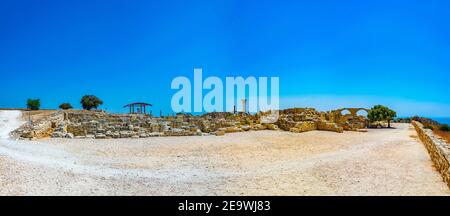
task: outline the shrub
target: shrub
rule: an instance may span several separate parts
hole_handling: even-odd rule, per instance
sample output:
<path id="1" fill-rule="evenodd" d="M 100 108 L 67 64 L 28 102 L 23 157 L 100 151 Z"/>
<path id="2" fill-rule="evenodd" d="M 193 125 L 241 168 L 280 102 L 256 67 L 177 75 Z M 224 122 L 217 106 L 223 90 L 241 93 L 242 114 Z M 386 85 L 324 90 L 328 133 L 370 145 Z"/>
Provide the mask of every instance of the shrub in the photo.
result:
<path id="1" fill-rule="evenodd" d="M 89 110 L 93 109 L 97 109 L 98 107 L 99 106 L 103 104 L 103 101 L 102 101 L 97 97 L 93 95 L 86 95 L 82 97 L 81 102 L 80 102 L 83 108 L 84 109 Z"/>
<path id="2" fill-rule="evenodd" d="M 40 103 L 40 99 L 28 99 L 27 102 L 27 108 L 31 110 L 39 110 L 41 104 Z"/>
<path id="3" fill-rule="evenodd" d="M 425 124 L 424 129 L 428 129 L 433 130 L 435 129 L 430 125 L 426 125 Z"/>
<path id="4" fill-rule="evenodd" d="M 442 125 L 439 127 L 439 130 L 446 132 L 449 132 L 450 130 L 450 126 L 446 124 Z"/>
<path id="5" fill-rule="evenodd" d="M 59 108 L 65 110 L 72 109 L 73 108 L 71 104 L 69 103 L 64 103 L 60 105 Z"/>

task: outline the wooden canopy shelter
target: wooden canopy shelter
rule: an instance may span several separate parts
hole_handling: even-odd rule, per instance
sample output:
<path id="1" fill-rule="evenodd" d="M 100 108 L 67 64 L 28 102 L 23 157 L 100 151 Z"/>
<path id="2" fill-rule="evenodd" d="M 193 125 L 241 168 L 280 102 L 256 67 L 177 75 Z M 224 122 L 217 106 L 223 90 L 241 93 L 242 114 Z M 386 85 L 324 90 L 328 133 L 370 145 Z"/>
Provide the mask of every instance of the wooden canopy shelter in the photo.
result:
<path id="1" fill-rule="evenodd" d="M 152 106 L 151 104 L 140 102 L 133 102 L 135 103 L 131 103 L 124 106 L 123 108 L 125 108 L 129 107 L 129 113 L 132 114 L 146 114 L 146 107 L 148 106 Z"/>

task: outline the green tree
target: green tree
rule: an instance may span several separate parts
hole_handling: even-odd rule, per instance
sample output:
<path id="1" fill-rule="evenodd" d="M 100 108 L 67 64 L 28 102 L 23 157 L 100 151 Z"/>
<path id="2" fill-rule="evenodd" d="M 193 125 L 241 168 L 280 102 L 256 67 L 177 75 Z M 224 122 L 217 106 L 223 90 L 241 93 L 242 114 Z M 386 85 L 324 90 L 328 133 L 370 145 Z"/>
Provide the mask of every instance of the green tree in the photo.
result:
<path id="1" fill-rule="evenodd" d="M 72 109 L 73 108 L 71 104 L 69 103 L 63 103 L 58 107 L 61 109 L 65 110 Z"/>
<path id="2" fill-rule="evenodd" d="M 387 107 L 380 105 L 375 105 L 368 113 L 368 118 L 371 122 L 378 121 L 386 121 L 388 122 L 388 126 L 390 129 L 391 125 L 390 124 L 393 119 L 397 116 L 395 111 L 392 110 Z"/>
<path id="3" fill-rule="evenodd" d="M 103 104 L 103 101 L 101 100 L 97 97 L 93 95 L 86 95 L 82 97 L 81 102 L 80 102 L 83 108 L 84 109 L 89 110 L 93 109 L 97 109 L 98 107 L 99 106 Z"/>
<path id="4" fill-rule="evenodd" d="M 41 104 L 40 103 L 40 99 L 28 99 L 27 102 L 27 108 L 31 110 L 39 110 Z"/>

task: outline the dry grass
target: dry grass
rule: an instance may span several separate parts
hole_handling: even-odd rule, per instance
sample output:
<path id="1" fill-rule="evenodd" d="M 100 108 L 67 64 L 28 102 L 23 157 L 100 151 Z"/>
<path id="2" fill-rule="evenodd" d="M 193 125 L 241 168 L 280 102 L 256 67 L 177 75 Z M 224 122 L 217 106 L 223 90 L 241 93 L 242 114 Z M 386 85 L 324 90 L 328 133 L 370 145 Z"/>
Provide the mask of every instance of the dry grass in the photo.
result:
<path id="1" fill-rule="evenodd" d="M 450 144 L 450 133 L 448 132 L 442 131 L 440 130 L 436 127 L 433 131 L 435 135 L 436 135 L 444 139 L 445 141 L 446 139 L 446 142 Z"/>
<path id="2" fill-rule="evenodd" d="M 450 132 L 440 130 L 439 128 L 440 127 L 436 125 L 424 124 L 423 124 L 425 128 L 428 127 L 434 128 L 432 129 L 434 134 L 439 137 L 443 139 L 448 143 L 450 144 Z"/>

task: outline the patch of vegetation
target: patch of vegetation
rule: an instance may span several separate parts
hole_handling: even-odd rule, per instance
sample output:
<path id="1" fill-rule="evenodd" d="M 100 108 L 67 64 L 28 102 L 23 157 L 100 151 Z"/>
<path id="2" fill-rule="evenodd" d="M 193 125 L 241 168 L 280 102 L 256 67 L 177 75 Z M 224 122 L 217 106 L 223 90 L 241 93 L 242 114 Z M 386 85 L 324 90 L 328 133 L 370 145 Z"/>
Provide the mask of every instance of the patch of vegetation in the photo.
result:
<path id="1" fill-rule="evenodd" d="M 28 99 L 27 102 L 27 108 L 31 110 L 39 110 L 41 105 L 40 100 L 41 99 Z"/>
<path id="2" fill-rule="evenodd" d="M 69 103 L 61 103 L 63 104 L 59 105 L 59 108 L 65 110 L 72 109 L 73 108 L 71 104 Z"/>
<path id="3" fill-rule="evenodd" d="M 425 124 L 424 129 L 427 129 L 434 130 L 434 127 L 430 125 L 426 125 Z"/>
<path id="4" fill-rule="evenodd" d="M 439 126 L 439 130 L 446 132 L 450 132 L 450 126 L 446 124 Z"/>
<path id="5" fill-rule="evenodd" d="M 86 95 L 84 96 L 83 96 L 80 102 L 83 108 L 83 109 L 87 110 L 98 109 L 99 106 L 103 104 L 103 101 L 101 100 L 97 97 L 93 95 Z"/>

